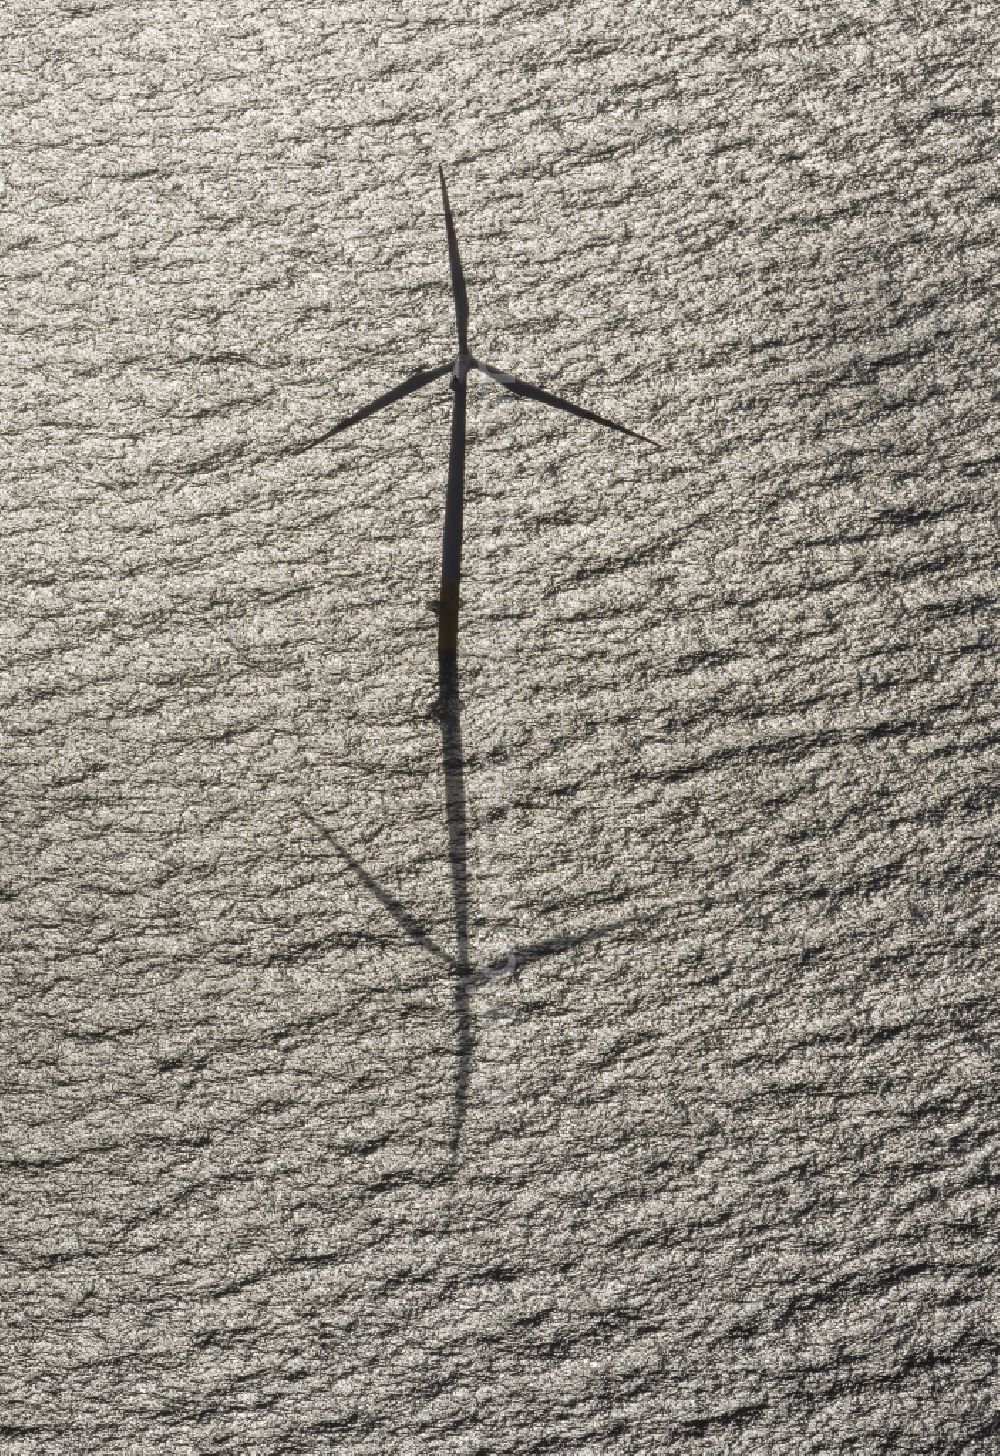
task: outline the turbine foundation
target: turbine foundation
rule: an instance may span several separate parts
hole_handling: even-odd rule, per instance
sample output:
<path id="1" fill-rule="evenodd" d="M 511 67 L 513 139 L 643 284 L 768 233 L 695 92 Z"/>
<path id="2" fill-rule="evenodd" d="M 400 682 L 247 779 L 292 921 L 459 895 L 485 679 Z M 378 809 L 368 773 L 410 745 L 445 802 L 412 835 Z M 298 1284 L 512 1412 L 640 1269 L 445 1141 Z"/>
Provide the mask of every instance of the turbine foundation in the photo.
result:
<path id="1" fill-rule="evenodd" d="M 443 660 L 455 660 L 457 653 L 459 602 L 459 584 L 442 582 L 438 612 L 439 619 L 438 642 L 438 657 Z"/>

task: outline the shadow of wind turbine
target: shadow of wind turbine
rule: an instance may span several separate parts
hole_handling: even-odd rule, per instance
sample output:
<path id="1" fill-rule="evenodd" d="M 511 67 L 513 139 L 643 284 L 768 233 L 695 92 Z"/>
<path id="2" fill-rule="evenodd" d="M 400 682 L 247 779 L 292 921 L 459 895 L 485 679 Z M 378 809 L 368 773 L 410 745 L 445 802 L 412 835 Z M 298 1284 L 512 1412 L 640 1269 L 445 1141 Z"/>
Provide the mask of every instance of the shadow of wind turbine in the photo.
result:
<path id="1" fill-rule="evenodd" d="M 456 949 L 454 956 L 444 951 L 429 934 L 426 927 L 346 849 L 316 815 L 301 804 L 302 813 L 411 941 L 430 954 L 450 971 L 453 983 L 456 1036 L 454 1087 L 449 1147 L 453 1172 L 457 1165 L 468 1108 L 468 1092 L 476 1047 L 471 996 L 486 986 L 512 979 L 528 966 L 598 940 L 617 930 L 634 930 L 657 922 L 656 915 L 630 917 L 607 922 L 582 932 L 557 935 L 516 947 L 480 969 L 473 968 L 470 951 L 470 894 L 468 860 L 468 830 L 459 686 L 456 664 L 444 662 L 439 665 L 440 694 L 435 709 L 440 721 L 445 785 L 445 805 Z"/>

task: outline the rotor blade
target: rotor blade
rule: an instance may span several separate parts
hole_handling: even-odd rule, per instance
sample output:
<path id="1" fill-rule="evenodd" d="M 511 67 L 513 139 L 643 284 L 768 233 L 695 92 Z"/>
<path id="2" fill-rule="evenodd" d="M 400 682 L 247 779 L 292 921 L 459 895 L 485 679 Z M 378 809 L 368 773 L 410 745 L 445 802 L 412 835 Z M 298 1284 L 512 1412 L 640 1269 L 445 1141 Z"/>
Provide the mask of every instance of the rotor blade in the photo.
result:
<path id="1" fill-rule="evenodd" d="M 455 304 L 457 328 L 460 349 L 463 353 L 467 348 L 467 331 L 469 315 L 469 303 L 458 246 L 453 217 L 450 206 L 443 169 L 439 163 L 439 173 L 444 206 L 452 287 Z"/>
<path id="2" fill-rule="evenodd" d="M 617 422 L 568 401 L 528 383 L 505 371 L 501 371 L 475 358 L 472 364 L 515 394 L 556 408 L 653 445 L 657 449 L 661 448 L 658 442 L 626 427 Z"/>
<path id="3" fill-rule="evenodd" d="M 291 449 L 288 454 L 298 455 L 322 443 L 380 410 L 449 372 L 454 365 L 449 361 L 430 369 L 421 369 L 404 381 L 342 420 L 325 432 Z"/>

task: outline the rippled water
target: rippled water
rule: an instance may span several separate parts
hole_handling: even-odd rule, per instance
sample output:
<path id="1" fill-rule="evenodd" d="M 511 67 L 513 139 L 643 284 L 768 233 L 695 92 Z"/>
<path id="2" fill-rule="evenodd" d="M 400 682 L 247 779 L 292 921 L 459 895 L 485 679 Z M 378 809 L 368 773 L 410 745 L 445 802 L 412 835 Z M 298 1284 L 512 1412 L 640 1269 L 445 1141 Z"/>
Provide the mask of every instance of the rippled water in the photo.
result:
<path id="1" fill-rule="evenodd" d="M 2 1258 L 9 1372 L 0 1418 L 9 1451 L 978 1451 L 996 1441 L 994 994 L 996 895 L 996 239 L 995 16 L 952 2 L 919 15 L 850 5 L 477 7 L 232 3 L 81 4 L 8 10 L 2 257 L 8 345 L 2 351 L 4 542 L 2 940 L 5 1001 Z M 472 300 L 472 350 L 663 441 L 660 454 L 470 380 L 464 603 L 458 678 L 439 682 L 433 618 L 449 432 L 447 380 L 307 455 L 294 446 L 407 373 L 454 352 L 436 162 L 446 163 Z"/>

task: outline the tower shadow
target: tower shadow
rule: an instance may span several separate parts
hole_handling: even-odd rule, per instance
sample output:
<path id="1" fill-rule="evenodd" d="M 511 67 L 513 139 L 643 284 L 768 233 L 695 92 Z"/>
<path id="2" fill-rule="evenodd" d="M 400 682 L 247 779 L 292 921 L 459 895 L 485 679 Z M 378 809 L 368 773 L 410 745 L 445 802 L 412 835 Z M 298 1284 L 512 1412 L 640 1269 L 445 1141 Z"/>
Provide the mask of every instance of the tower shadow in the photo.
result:
<path id="1" fill-rule="evenodd" d="M 469 948 L 469 920 L 468 833 L 464 757 L 461 724 L 461 705 L 457 661 L 451 655 L 439 658 L 439 698 L 436 706 L 440 724 L 449 863 L 452 888 L 456 948 L 453 970 L 455 1010 L 457 1037 L 454 1107 L 450 1145 L 453 1161 L 457 1158 L 467 1109 L 468 1090 L 474 1046 L 470 997 L 471 971 Z"/>

